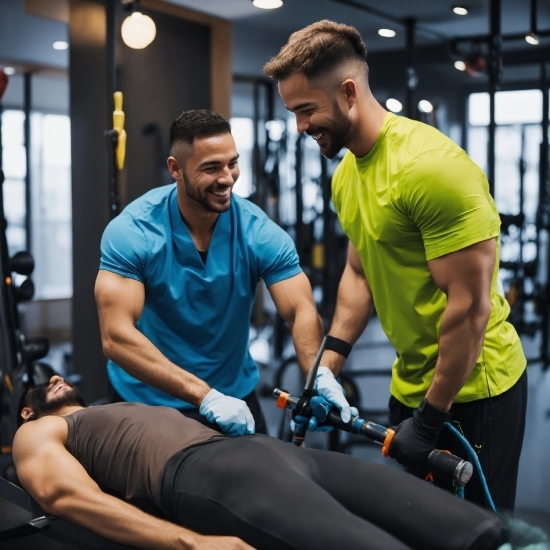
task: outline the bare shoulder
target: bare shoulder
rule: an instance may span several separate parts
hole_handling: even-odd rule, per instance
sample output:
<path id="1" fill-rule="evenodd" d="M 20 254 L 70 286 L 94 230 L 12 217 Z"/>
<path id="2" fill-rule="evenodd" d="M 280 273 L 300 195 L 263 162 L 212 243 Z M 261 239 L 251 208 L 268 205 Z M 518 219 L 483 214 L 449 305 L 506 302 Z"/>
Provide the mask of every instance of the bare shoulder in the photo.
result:
<path id="1" fill-rule="evenodd" d="M 16 432 L 13 444 L 13 453 L 15 458 L 20 454 L 25 452 L 29 447 L 36 448 L 48 443 L 60 443 L 64 445 L 66 441 L 68 433 L 68 426 L 67 422 L 64 418 L 57 416 L 46 416 L 42 418 L 25 423 Z"/>

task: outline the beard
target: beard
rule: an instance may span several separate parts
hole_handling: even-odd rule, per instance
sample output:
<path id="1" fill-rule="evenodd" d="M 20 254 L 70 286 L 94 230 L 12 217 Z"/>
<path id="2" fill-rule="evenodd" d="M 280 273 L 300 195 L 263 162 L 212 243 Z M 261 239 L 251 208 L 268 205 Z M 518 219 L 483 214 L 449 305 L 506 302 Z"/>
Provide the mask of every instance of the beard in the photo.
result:
<path id="1" fill-rule="evenodd" d="M 184 172 L 183 173 L 184 190 L 187 196 L 192 199 L 209 212 L 218 213 L 222 213 L 226 211 L 230 208 L 232 190 L 230 190 L 227 198 L 222 203 L 216 202 L 216 199 L 211 197 L 210 193 L 215 190 L 222 189 L 226 189 L 226 187 L 220 187 L 214 183 L 202 191 L 193 185 Z"/>
<path id="2" fill-rule="evenodd" d="M 324 127 L 310 127 L 307 133 L 310 135 L 314 135 L 324 131 L 329 138 L 327 145 L 322 146 L 320 144 L 320 149 L 323 156 L 329 159 L 333 159 L 346 144 L 350 135 L 352 124 L 340 109 L 336 101 L 334 99 L 333 104 L 334 119 L 331 122 L 330 128 Z"/>
<path id="3" fill-rule="evenodd" d="M 47 401 L 47 385 L 39 386 L 32 390 L 31 399 L 31 406 L 34 418 L 38 418 L 53 412 L 65 406 L 80 406 L 85 407 L 85 400 L 80 390 L 73 385 L 65 382 L 70 389 L 64 391 L 59 395 Z"/>

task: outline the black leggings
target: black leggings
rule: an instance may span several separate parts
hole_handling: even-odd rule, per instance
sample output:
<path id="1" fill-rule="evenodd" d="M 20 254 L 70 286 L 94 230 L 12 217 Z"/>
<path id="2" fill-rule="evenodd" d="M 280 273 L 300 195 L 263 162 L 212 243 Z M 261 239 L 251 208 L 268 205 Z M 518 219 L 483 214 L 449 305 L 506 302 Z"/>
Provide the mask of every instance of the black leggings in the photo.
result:
<path id="1" fill-rule="evenodd" d="M 495 549 L 507 539 L 506 527 L 497 516 L 399 470 L 338 453 L 296 447 L 267 436 L 257 434 L 238 438 L 220 440 L 184 450 L 173 457 L 166 466 L 162 488 L 163 509 L 168 519 L 202 534 L 239 536 L 257 549 L 344 550 L 396 550 L 415 548 L 422 550 Z"/>

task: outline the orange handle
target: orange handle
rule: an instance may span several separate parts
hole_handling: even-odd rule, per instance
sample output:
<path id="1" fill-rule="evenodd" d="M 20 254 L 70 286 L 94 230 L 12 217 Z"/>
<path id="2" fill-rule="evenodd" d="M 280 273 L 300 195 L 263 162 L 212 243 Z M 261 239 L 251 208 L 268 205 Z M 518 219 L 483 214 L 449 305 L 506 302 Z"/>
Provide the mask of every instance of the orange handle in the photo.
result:
<path id="1" fill-rule="evenodd" d="M 276 404 L 277 407 L 282 409 L 286 409 L 287 401 L 290 395 L 289 393 L 283 392 L 282 392 L 277 399 Z"/>
<path id="2" fill-rule="evenodd" d="M 389 456 L 389 448 L 394 435 L 395 435 L 395 431 L 388 427 L 387 431 L 387 435 L 384 441 L 382 449 L 382 455 L 386 457 Z"/>

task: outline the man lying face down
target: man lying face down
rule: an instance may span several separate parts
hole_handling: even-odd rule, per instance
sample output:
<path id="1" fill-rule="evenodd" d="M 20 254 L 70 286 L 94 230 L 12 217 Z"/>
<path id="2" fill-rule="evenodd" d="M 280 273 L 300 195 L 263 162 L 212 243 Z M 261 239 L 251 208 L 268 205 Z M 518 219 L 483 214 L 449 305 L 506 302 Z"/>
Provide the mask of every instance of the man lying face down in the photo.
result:
<path id="1" fill-rule="evenodd" d="M 106 538 L 132 547 L 148 549 L 247 549 L 251 546 L 262 549 L 392 549 L 497 549 L 507 538 L 506 527 L 496 515 L 398 470 L 339 453 L 296 447 L 260 433 L 231 439 L 169 408 L 122 402 L 87 408 L 79 391 L 56 375 L 47 384 L 30 390 L 20 400 L 20 415 L 24 423 L 17 432 L 12 451 L 20 482 L 45 511 L 81 525 Z"/>

